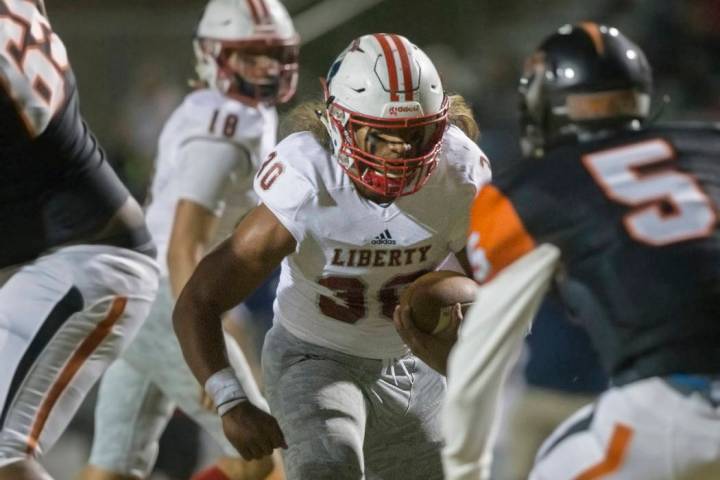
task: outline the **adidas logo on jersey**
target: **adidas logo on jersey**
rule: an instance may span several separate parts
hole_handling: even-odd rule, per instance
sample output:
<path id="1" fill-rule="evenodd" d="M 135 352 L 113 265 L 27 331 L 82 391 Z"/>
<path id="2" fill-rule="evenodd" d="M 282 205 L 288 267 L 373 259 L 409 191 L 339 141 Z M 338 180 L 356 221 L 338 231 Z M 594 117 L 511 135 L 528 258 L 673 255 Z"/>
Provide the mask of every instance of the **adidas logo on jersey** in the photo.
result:
<path id="1" fill-rule="evenodd" d="M 386 229 L 374 238 L 371 242 L 372 245 L 396 245 L 396 240 L 392 239 L 390 232 Z"/>

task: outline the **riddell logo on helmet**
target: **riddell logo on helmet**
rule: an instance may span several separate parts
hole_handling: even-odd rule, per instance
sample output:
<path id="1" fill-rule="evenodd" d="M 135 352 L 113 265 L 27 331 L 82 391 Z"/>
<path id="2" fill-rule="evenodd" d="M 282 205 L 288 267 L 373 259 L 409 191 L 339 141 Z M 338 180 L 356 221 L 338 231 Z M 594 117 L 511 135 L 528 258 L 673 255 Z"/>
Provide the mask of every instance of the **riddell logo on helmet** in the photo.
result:
<path id="1" fill-rule="evenodd" d="M 391 106 L 388 111 L 388 115 L 400 115 L 410 113 L 416 113 L 420 112 L 420 106 L 416 104 L 417 105 L 399 106 Z"/>

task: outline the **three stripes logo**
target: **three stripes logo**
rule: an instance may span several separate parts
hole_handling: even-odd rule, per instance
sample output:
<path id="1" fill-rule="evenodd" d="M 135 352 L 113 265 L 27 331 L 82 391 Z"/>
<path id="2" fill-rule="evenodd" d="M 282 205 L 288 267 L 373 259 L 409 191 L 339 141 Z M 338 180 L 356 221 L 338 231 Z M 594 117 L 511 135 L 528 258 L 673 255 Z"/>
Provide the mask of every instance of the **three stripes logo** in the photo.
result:
<path id="1" fill-rule="evenodd" d="M 396 245 L 397 242 L 392 237 L 388 229 L 386 229 L 375 237 L 371 242 L 372 245 Z"/>

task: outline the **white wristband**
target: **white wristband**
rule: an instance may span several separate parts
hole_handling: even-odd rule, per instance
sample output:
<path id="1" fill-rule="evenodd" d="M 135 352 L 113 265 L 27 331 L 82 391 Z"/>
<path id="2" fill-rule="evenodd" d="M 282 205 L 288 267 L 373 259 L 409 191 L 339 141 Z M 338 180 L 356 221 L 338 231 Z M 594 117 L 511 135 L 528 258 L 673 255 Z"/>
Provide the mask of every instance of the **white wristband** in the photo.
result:
<path id="1" fill-rule="evenodd" d="M 241 384 L 231 367 L 227 367 L 210 376 L 206 381 L 204 387 L 206 392 L 213 400 L 219 415 L 222 416 L 235 406 L 243 401 L 248 399 Z"/>

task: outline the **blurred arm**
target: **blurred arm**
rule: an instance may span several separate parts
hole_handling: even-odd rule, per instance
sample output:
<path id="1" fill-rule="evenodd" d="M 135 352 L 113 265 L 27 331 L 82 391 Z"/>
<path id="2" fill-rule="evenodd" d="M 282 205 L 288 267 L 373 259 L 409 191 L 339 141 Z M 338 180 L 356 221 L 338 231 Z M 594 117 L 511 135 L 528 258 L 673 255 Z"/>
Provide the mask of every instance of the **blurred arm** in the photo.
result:
<path id="1" fill-rule="evenodd" d="M 181 199 L 177 205 L 167 253 L 167 261 L 170 281 L 173 297 L 177 298 L 198 264 L 209 247 L 211 239 L 217 227 L 218 219 L 214 214 L 205 207 L 189 200 Z"/>
<path id="2" fill-rule="evenodd" d="M 231 237 L 223 242 L 200 262 L 179 297 L 173 315 L 174 327 L 186 361 L 201 385 L 214 373 L 228 366 L 221 327 L 221 315 L 250 295 L 284 258 L 295 250 L 296 240 L 267 207 L 261 204 L 248 214 L 238 226 Z"/>
<path id="3" fill-rule="evenodd" d="M 173 175 L 171 188 L 177 191 L 180 196 L 175 208 L 171 234 L 168 247 L 167 260 L 173 297 L 177 298 L 193 271 L 210 247 L 225 207 L 225 200 L 234 173 L 240 170 L 250 172 L 250 160 L 245 150 L 237 145 L 228 141 L 218 142 L 211 139 L 193 138 L 185 143 L 174 159 L 177 163 Z"/>
<path id="4" fill-rule="evenodd" d="M 553 277 L 560 252 L 555 246 L 543 244 L 521 257 L 501 272 L 491 281 L 481 287 L 475 303 L 466 316 L 460 328 L 458 341 L 450 355 L 448 363 L 448 390 L 443 415 L 443 427 L 446 444 L 442 452 L 446 478 L 450 480 L 479 479 L 485 473 L 481 458 L 492 447 L 494 426 L 499 415 L 499 402 L 505 380 L 510 369 L 517 359 L 525 336 Z"/>

